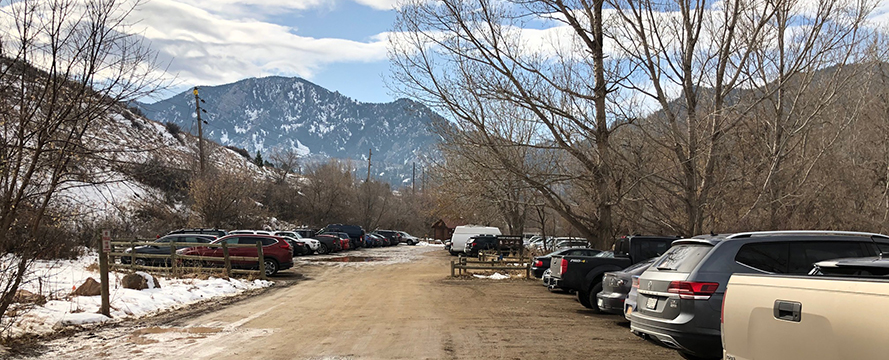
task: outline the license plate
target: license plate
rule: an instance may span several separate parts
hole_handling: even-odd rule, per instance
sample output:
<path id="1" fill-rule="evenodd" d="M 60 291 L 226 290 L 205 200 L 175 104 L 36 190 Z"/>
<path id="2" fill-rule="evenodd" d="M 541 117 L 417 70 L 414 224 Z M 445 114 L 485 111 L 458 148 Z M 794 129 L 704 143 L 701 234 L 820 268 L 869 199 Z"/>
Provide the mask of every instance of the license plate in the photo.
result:
<path id="1" fill-rule="evenodd" d="M 602 306 L 603 308 L 604 303 L 603 299 L 598 299 L 597 302 L 597 306 L 601 308 Z"/>
<path id="2" fill-rule="evenodd" d="M 646 306 L 646 308 L 651 309 L 655 309 L 657 305 L 657 298 L 651 297 L 653 298 L 648 298 Z"/>

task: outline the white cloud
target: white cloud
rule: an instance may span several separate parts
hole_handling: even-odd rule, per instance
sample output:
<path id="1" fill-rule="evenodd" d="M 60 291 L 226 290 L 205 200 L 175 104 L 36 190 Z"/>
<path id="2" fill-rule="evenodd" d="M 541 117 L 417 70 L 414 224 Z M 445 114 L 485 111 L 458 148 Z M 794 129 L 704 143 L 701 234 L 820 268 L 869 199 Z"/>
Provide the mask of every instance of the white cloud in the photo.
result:
<path id="1" fill-rule="evenodd" d="M 378 10 L 389 10 L 396 9 L 398 4 L 398 0 L 354 0 L 355 2 L 372 8 Z"/>
<path id="2" fill-rule="evenodd" d="M 151 47 L 158 51 L 161 60 L 170 62 L 169 72 L 177 74 L 180 81 L 191 84 L 216 84 L 230 82 L 245 78 L 272 75 L 298 76 L 309 78 L 329 64 L 336 63 L 386 61 L 386 44 L 384 37 L 376 36 L 365 42 L 334 38 L 315 38 L 296 35 L 294 28 L 260 20 L 247 16 L 222 15 L 209 8 L 211 1 L 199 0 L 178 1 L 168 0 L 153 0 L 140 7 L 133 17 L 143 19 L 138 24 L 138 32 L 151 41 Z M 317 4 L 324 0 L 311 0 L 300 2 L 277 0 L 213 0 L 212 4 L 257 4 L 295 8 Z"/>

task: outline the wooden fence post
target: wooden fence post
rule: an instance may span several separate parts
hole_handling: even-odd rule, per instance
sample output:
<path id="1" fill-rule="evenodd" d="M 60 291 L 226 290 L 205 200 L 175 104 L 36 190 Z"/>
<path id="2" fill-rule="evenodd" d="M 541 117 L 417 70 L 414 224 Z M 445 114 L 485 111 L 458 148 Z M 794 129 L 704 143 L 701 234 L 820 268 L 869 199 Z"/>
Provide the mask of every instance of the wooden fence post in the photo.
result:
<path id="1" fill-rule="evenodd" d="M 170 243 L 170 251 L 171 255 L 170 259 L 171 273 L 173 276 L 177 276 L 179 274 L 177 273 L 178 267 L 176 258 L 177 252 L 176 254 L 177 249 L 175 240 L 174 241 Z"/>
<path id="2" fill-rule="evenodd" d="M 130 242 L 131 248 L 130 246 L 130 251 L 131 271 L 135 272 L 136 250 L 135 242 L 135 238 L 132 238 Z"/>
<path id="3" fill-rule="evenodd" d="M 110 317 L 109 274 L 109 254 L 113 249 L 110 245 L 111 238 L 110 235 L 110 230 L 103 230 L 102 241 L 100 248 L 99 258 L 100 276 L 100 287 L 101 303 L 99 313 L 104 315 Z"/>
<path id="4" fill-rule="evenodd" d="M 230 278 L 232 274 L 231 273 L 231 263 L 229 255 L 229 250 L 225 241 L 223 241 L 222 244 L 222 249 L 224 257 L 225 269 L 226 276 Z"/>
<path id="5" fill-rule="evenodd" d="M 267 277 L 265 273 L 265 267 L 263 251 L 263 245 L 261 241 L 258 241 L 256 244 L 257 246 L 259 266 L 260 275 L 263 280 L 267 279 Z"/>
<path id="6" fill-rule="evenodd" d="M 450 273 L 451 277 L 455 277 L 455 263 L 452 259 L 450 262 Z"/>
<path id="7" fill-rule="evenodd" d="M 526 279 L 530 279 L 531 265 L 529 262 L 525 267 L 526 273 Z"/>

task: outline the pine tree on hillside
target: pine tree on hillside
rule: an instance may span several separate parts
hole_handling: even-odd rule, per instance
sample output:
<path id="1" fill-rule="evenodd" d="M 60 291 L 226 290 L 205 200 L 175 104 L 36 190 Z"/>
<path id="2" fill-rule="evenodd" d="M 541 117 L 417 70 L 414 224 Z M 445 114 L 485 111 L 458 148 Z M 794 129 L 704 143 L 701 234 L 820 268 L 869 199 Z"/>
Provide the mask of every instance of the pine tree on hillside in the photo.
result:
<path id="1" fill-rule="evenodd" d="M 264 161 L 261 155 L 260 151 L 257 151 L 256 155 L 254 159 L 254 164 L 258 166 L 259 167 L 263 167 L 264 163 Z"/>

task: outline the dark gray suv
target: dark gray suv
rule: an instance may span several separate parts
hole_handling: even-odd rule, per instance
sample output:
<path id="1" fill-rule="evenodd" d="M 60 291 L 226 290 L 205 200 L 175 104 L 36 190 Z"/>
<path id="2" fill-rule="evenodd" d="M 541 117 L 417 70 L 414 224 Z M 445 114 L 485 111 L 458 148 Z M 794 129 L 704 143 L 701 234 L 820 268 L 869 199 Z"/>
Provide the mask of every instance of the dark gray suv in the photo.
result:
<path id="1" fill-rule="evenodd" d="M 889 236 L 869 233 L 820 231 L 775 231 L 700 236 L 675 241 L 670 249 L 659 258 L 640 276 L 636 307 L 630 315 L 632 331 L 675 349 L 686 359 L 722 359 L 722 347 L 720 333 L 720 321 L 722 301 L 727 282 L 733 273 L 806 274 L 812 269 L 814 263 L 830 259 L 872 256 L 880 254 L 877 243 L 882 247 L 889 243 Z"/>

